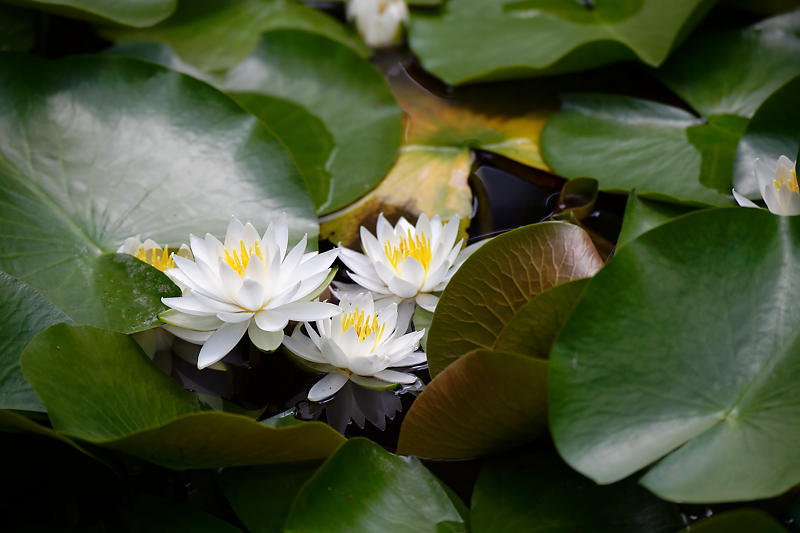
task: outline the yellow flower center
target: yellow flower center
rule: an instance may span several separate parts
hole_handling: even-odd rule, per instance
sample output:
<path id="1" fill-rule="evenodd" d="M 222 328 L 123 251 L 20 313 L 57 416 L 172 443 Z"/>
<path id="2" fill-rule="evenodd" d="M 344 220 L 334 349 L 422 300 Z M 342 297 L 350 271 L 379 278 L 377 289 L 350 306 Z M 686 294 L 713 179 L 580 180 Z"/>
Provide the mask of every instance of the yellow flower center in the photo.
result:
<path id="1" fill-rule="evenodd" d="M 225 249 L 225 255 L 224 259 L 228 265 L 240 275 L 243 278 L 251 257 L 255 253 L 256 256 L 263 261 L 264 259 L 261 251 L 258 242 L 255 242 L 254 245 L 248 248 L 243 241 L 240 241 L 240 245 L 238 249 L 234 248 L 230 250 Z"/>
<path id="2" fill-rule="evenodd" d="M 791 192 L 800 192 L 797 181 L 797 175 L 795 170 L 791 170 L 792 178 L 790 179 L 786 179 L 776 178 L 773 180 L 776 188 L 779 192 L 783 185 L 787 185 Z"/>
<path id="3" fill-rule="evenodd" d="M 170 268 L 174 268 L 175 264 L 166 245 L 163 249 L 157 248 L 152 248 L 146 251 L 143 244 L 137 251 L 135 257 L 140 260 L 147 263 L 163 272 Z"/>
<path id="4" fill-rule="evenodd" d="M 384 244 L 385 255 L 392 265 L 397 272 L 398 261 L 411 257 L 415 259 L 423 266 L 427 274 L 432 259 L 431 244 L 430 239 L 423 234 L 413 235 L 409 228 L 407 236 L 401 238 L 399 244 L 395 246 L 387 241 Z"/>
<path id="5" fill-rule="evenodd" d="M 384 331 L 385 324 L 378 324 L 377 317 L 377 313 L 367 315 L 358 306 L 352 311 L 343 315 L 342 322 L 342 333 L 346 332 L 351 327 L 354 329 L 358 337 L 359 342 L 363 342 L 371 333 L 376 332 L 376 336 L 372 348 L 374 349 L 381 338 Z"/>

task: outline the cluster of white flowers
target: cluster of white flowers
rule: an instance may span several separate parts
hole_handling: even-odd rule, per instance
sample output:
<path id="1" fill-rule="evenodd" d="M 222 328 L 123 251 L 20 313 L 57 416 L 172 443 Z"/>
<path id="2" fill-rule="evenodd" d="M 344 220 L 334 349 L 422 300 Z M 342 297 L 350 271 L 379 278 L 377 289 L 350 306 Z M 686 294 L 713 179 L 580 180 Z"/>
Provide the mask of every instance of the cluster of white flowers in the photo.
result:
<path id="1" fill-rule="evenodd" d="M 459 217 L 444 224 L 437 215 L 431 221 L 423 213 L 414 227 L 402 217 L 394 227 L 380 214 L 377 227 L 377 238 L 361 227 L 363 254 L 339 247 L 324 253 L 306 252 L 307 236 L 292 248 L 288 248 L 288 227 L 284 216 L 270 225 L 261 237 L 250 223 L 243 224 L 235 218 L 230 221 L 224 243 L 209 234 L 202 238 L 190 235 L 190 247 L 183 245 L 176 254 L 148 239 L 142 242 L 138 236 L 126 240 L 117 252 L 131 254 L 159 269 L 182 289 L 182 296 L 161 299 L 170 309 L 159 315 L 166 330 L 183 339 L 202 346 L 198 356 L 198 369 L 214 366 L 227 355 L 247 332 L 254 345 L 269 352 L 281 345 L 326 376 L 310 389 L 308 399 L 317 401 L 329 398 L 349 381 L 367 388 L 384 389 L 417 382 L 416 375 L 392 369 L 424 364 L 427 355 L 418 348 L 425 329 L 407 333 L 416 304 L 431 312 L 435 309 L 439 293 L 473 247 L 462 250 L 463 240 L 458 239 Z M 351 270 L 348 274 L 357 284 L 335 283 L 339 305 L 318 301 L 335 274 L 332 264 L 338 255 Z M 290 337 L 284 337 L 284 329 L 290 321 L 300 322 Z"/>

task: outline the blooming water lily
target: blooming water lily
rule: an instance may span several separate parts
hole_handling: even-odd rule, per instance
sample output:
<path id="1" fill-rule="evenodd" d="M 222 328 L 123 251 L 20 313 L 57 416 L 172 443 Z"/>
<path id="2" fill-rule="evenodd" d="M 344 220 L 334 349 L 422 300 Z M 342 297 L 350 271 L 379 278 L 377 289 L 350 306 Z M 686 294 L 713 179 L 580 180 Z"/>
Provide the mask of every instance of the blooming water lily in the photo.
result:
<path id="1" fill-rule="evenodd" d="M 192 235 L 189 240 L 194 260 L 172 254 L 175 267 L 165 271 L 174 282 L 187 288 L 182 296 L 162 299 L 172 309 L 160 315 L 161 320 L 173 326 L 170 331 L 187 340 L 203 344 L 198 357 L 198 368 L 204 368 L 220 360 L 236 345 L 246 332 L 257 347 L 267 351 L 276 349 L 283 341 L 283 330 L 289 321 L 319 320 L 339 313 L 339 308 L 333 304 L 313 301 L 328 285 L 335 272 L 330 267 L 339 252 L 335 249 L 324 253 L 306 252 L 307 235 L 287 253 L 288 229 L 285 217 L 280 217 L 261 237 L 250 223 L 244 225 L 235 218 L 230 221 L 224 244 L 208 233 L 204 239 Z"/>
<path id="2" fill-rule="evenodd" d="M 175 264 L 172 258 L 172 255 L 167 246 L 162 246 L 149 238 L 141 242 L 140 235 L 135 236 L 127 238 L 117 250 L 117 253 L 123 253 L 131 255 L 152 266 L 163 272 L 170 268 L 174 268 Z M 193 259 L 192 251 L 183 243 L 177 253 L 178 256 Z"/>
<path id="3" fill-rule="evenodd" d="M 402 39 L 403 24 L 409 20 L 409 12 L 404 0 L 349 0 L 347 6 L 347 18 L 350 22 L 354 20 L 359 33 L 367 45 L 374 47 L 381 47 L 399 44 Z"/>
<path id="4" fill-rule="evenodd" d="M 304 325 L 308 335 L 301 333 L 302 325 L 298 325 L 293 334 L 283 340 L 285 347 L 315 369 L 327 373 L 308 393 L 308 400 L 319 401 L 329 397 L 338 391 L 350 380 L 356 384 L 370 388 L 380 388 L 413 383 L 418 379 L 415 375 L 388 368 L 412 366 L 426 361 L 426 353 L 416 351 L 425 330 L 405 334 L 405 329 L 397 330 L 397 305 L 393 303 L 377 311 L 371 294 L 363 293 L 356 295 L 343 295 L 340 304 L 342 311 L 331 318 L 316 321 L 316 331 L 307 321 Z"/>
<path id="5" fill-rule="evenodd" d="M 779 215 L 800 215 L 800 190 L 798 186 L 795 165 L 787 156 L 783 155 L 778 160 L 777 169 L 774 177 L 756 160 L 755 174 L 762 197 L 770 212 Z M 746 207 L 758 207 L 755 203 L 733 190 L 733 195 L 739 205 Z"/>

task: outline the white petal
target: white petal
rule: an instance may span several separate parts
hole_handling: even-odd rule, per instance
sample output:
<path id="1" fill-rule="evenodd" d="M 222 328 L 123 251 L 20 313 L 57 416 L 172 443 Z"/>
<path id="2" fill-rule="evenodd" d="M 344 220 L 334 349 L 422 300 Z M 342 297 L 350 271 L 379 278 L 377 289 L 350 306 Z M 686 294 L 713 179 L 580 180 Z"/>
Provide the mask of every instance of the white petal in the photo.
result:
<path id="1" fill-rule="evenodd" d="M 280 311 L 270 310 L 263 310 L 255 314 L 255 322 L 261 330 L 270 331 L 282 331 L 288 323 L 289 317 L 284 313 Z"/>
<path id="2" fill-rule="evenodd" d="M 396 367 L 414 366 L 423 363 L 427 361 L 427 357 L 425 352 L 413 352 L 405 357 L 394 361 L 391 364 L 391 366 Z"/>
<path id="3" fill-rule="evenodd" d="M 416 296 L 416 303 L 425 310 L 430 312 L 434 312 L 437 304 L 439 300 L 439 297 L 432 294 L 426 293 L 421 293 Z"/>
<path id="4" fill-rule="evenodd" d="M 361 375 L 374 375 L 375 373 L 385 369 L 388 365 L 388 361 L 385 361 L 374 355 L 365 355 L 367 356 L 355 357 L 350 360 L 349 369 L 354 373 Z"/>
<path id="5" fill-rule="evenodd" d="M 373 278 L 377 280 L 377 273 L 375 273 L 372 262 L 366 255 L 346 248 L 341 248 L 339 252 L 339 257 L 348 268 L 360 275 Z"/>
<path id="6" fill-rule="evenodd" d="M 162 297 L 161 301 L 169 307 L 176 310 L 187 314 L 203 316 L 214 316 L 218 310 L 211 309 L 202 302 L 201 303 L 193 293 L 187 296 L 175 297 L 166 298 Z"/>
<path id="7" fill-rule="evenodd" d="M 331 372 L 324 377 L 319 381 L 309 390 L 308 397 L 309 401 L 321 401 L 333 395 L 341 389 L 349 379 L 349 375 L 339 372 Z"/>
<path id="8" fill-rule="evenodd" d="M 249 222 L 244 225 L 242 237 L 247 247 L 250 248 L 254 246 L 255 242 L 260 240 L 260 237 L 254 226 Z"/>
<path id="9" fill-rule="evenodd" d="M 127 238 L 117 250 L 116 253 L 123 253 L 135 256 L 138 250 L 142 245 L 140 238 L 140 235 L 135 235 L 137 236 Z"/>
<path id="10" fill-rule="evenodd" d="M 227 228 L 224 244 L 224 247 L 228 249 L 238 249 L 240 241 L 244 240 L 244 226 L 239 220 L 232 216 Z"/>
<path id="11" fill-rule="evenodd" d="M 398 384 L 389 382 L 370 376 L 361 376 L 353 373 L 350 378 L 354 383 L 360 386 L 376 390 L 387 390 L 397 388 Z"/>
<path id="12" fill-rule="evenodd" d="M 238 323 L 227 323 L 223 325 L 211 335 L 200 351 L 198 358 L 198 368 L 202 369 L 224 358 L 236 345 L 243 336 L 247 330 L 249 323 L 247 321 Z"/>
<path id="13" fill-rule="evenodd" d="M 208 341 L 208 340 L 215 331 L 196 331 L 182 328 L 166 324 L 162 328 L 179 338 L 180 338 L 190 343 L 201 345 Z"/>
<path id="14" fill-rule="evenodd" d="M 254 280 L 246 278 L 243 282 L 240 290 L 237 295 L 237 302 L 245 309 L 255 311 L 261 309 L 264 303 L 264 287 L 258 282 Z"/>
<path id="15" fill-rule="evenodd" d="M 395 330 L 400 336 L 406 333 L 412 320 L 416 305 L 414 301 L 407 300 L 398 304 L 398 315 Z"/>
<path id="16" fill-rule="evenodd" d="M 321 353 L 311 341 L 308 337 L 301 335 L 293 336 L 284 336 L 282 342 L 285 347 L 294 354 L 306 360 L 319 363 L 327 363 L 327 361 L 323 358 Z"/>
<path id="17" fill-rule="evenodd" d="M 217 313 L 216 318 L 223 322 L 230 323 L 237 322 L 241 322 L 246 320 L 250 320 L 255 314 L 252 312 L 240 311 L 242 312 L 232 313 L 223 312 Z"/>
<path id="18" fill-rule="evenodd" d="M 316 255 L 301 262 L 299 266 L 292 275 L 296 278 L 305 278 L 324 272 L 326 272 L 338 256 L 339 250 L 333 249 L 321 254 Z"/>
<path id="19" fill-rule="evenodd" d="M 421 287 L 425 279 L 426 273 L 424 266 L 413 257 L 409 257 L 399 263 L 398 268 L 402 279 L 415 287 L 415 294 Z"/>
<path id="20" fill-rule="evenodd" d="M 377 220 L 376 228 L 376 232 L 377 240 L 381 243 L 389 242 L 393 241 L 394 233 L 394 229 L 384 216 L 383 213 L 380 213 Z"/>
<path id="21" fill-rule="evenodd" d="M 374 374 L 375 377 L 388 382 L 406 384 L 410 384 L 416 382 L 418 378 L 415 375 L 391 370 L 384 370 Z"/>
<path id="22" fill-rule="evenodd" d="M 332 365 L 339 368 L 348 368 L 349 360 L 347 356 L 337 344 L 329 337 L 321 337 L 322 353 L 326 361 Z"/>
<path id="23" fill-rule="evenodd" d="M 373 235 L 362 226 L 360 230 L 361 240 L 362 246 L 366 255 L 372 260 L 375 261 L 379 260 L 383 257 L 385 260 L 385 254 L 381 244 Z"/>
<path id="24" fill-rule="evenodd" d="M 732 193 L 736 201 L 740 206 L 744 207 L 755 208 L 759 208 L 759 206 L 750 200 L 745 197 L 741 195 L 734 189 L 732 189 Z"/>
<path id="25" fill-rule="evenodd" d="M 412 298 L 418 293 L 418 287 L 408 282 L 397 278 L 395 278 L 389 281 L 388 287 L 392 293 L 403 298 Z"/>
<path id="26" fill-rule="evenodd" d="M 378 284 L 372 280 L 350 272 L 350 278 L 363 288 L 368 290 L 374 292 L 381 294 L 389 294 L 390 292 L 386 285 Z"/>
<path id="27" fill-rule="evenodd" d="M 264 351 L 271 352 L 278 348 L 284 339 L 284 335 L 282 330 L 276 331 L 264 331 L 258 327 L 255 321 L 250 323 L 248 329 L 248 333 L 251 340 L 255 346 Z"/>
<path id="28" fill-rule="evenodd" d="M 280 252 L 281 258 L 285 257 L 288 246 L 288 227 L 287 216 L 283 212 L 274 223 L 272 236 Z"/>
<path id="29" fill-rule="evenodd" d="M 331 317 L 341 312 L 341 308 L 333 304 L 321 302 L 293 302 L 282 306 L 276 310 L 286 314 L 290 320 L 299 321 L 305 321 L 318 320 Z"/>
<path id="30" fill-rule="evenodd" d="M 173 310 L 168 310 L 157 315 L 161 321 L 177 327 L 196 331 L 209 331 L 214 330 L 221 326 L 222 322 L 216 316 L 204 316 L 192 315 Z"/>
<path id="31" fill-rule="evenodd" d="M 453 216 L 444 227 L 440 241 L 448 250 L 454 246 L 458 237 L 459 224 L 460 220 L 458 216 Z"/>
<path id="32" fill-rule="evenodd" d="M 286 256 L 284 260 L 282 261 L 281 270 L 285 277 L 289 276 L 295 279 L 302 276 L 296 275 L 296 271 L 305 253 L 307 242 L 307 238 L 305 235 L 291 250 Z"/>
<path id="33" fill-rule="evenodd" d="M 392 267 L 387 265 L 382 262 L 376 262 L 374 265 L 374 270 L 375 272 L 383 283 L 388 286 L 389 282 L 393 279 L 397 278 L 398 274 L 396 270 Z"/>

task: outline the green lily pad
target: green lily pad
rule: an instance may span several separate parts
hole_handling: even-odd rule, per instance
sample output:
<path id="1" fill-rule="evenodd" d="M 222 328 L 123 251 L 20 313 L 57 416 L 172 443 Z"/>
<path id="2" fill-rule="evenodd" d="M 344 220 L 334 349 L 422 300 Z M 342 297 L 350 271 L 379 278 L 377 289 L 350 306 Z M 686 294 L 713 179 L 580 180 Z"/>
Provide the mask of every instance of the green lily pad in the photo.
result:
<path id="1" fill-rule="evenodd" d="M 797 104 L 797 95 L 800 90 L 800 75 L 774 93 L 758 110 L 748 125 L 747 130 L 739 145 L 736 153 L 734 173 L 734 185 L 737 192 L 755 200 L 762 198 L 755 175 L 755 160 L 759 159 L 759 165 L 774 177 L 777 167 L 777 160 L 782 154 L 794 160 L 798 150 L 798 143 L 800 139 L 800 110 Z"/>
<path id="2" fill-rule="evenodd" d="M 0 5 L 0 52 L 5 51 L 29 51 L 33 46 L 36 39 L 36 27 L 38 14 L 34 11 L 7 5 Z"/>
<path id="3" fill-rule="evenodd" d="M 197 396 L 185 390 L 157 369 L 129 336 L 85 326 L 80 327 L 58 324 L 49 328 L 33 339 L 23 353 L 21 363 L 25 375 L 47 408 L 54 430 L 60 434 L 127 453 L 170 468 L 205 468 L 318 460 L 325 458 L 345 439 L 334 430 L 320 422 L 306 422 L 283 428 L 273 428 L 245 416 L 217 411 L 205 411 Z"/>
<path id="4" fill-rule="evenodd" d="M 770 95 L 800 74 L 800 10 L 768 19 L 746 28 L 713 32 L 700 32 L 687 41 L 658 72 L 659 78 L 703 116 L 730 114 L 750 118 Z"/>
<path id="5" fill-rule="evenodd" d="M 743 508 L 722 513 L 702 520 L 682 530 L 681 533 L 749 533 L 758 531 L 760 533 L 783 533 L 787 531 L 784 527 L 768 514 L 756 509 Z"/>
<path id="6" fill-rule="evenodd" d="M 582 70 L 624 60 L 638 59 L 651 66 L 657 66 L 663 62 L 676 43 L 693 28 L 714 2 L 700 0 L 678 0 L 666 4 L 657 0 L 619 0 L 589 3 L 554 0 L 510 0 L 488 3 L 482 0 L 461 0 L 449 2 L 439 11 L 414 11 L 409 32 L 409 44 L 425 68 L 451 85 L 477 80 L 514 78 Z"/>
<path id="7" fill-rule="evenodd" d="M 319 467 L 318 463 L 231 468 L 223 470 L 220 475 L 220 487 L 242 523 L 253 533 L 282 533 L 285 520 L 297 494 L 305 483 L 311 478 Z"/>
<path id="8" fill-rule="evenodd" d="M 19 366 L 19 358 L 25 345 L 39 332 L 53 324 L 69 320 L 63 313 L 29 286 L 0 271 L 0 316 L 6 316 L 4 326 L 0 331 L 0 408 L 33 411 L 45 411 L 41 401 L 25 379 Z"/>
<path id="9" fill-rule="evenodd" d="M 393 455 L 367 439 L 355 438 L 346 442 L 320 468 L 311 480 L 306 483 L 300 491 L 287 517 L 284 528 L 285 532 L 330 533 L 361 531 L 426 532 L 450 531 L 465 531 L 463 520 L 448 494 L 433 475 L 415 458 L 403 458 Z"/>
<path id="10" fill-rule="evenodd" d="M 684 205 L 658 202 L 641 197 L 633 190 L 628 197 L 621 230 L 617 242 L 617 247 L 622 247 L 642 234 L 675 218 L 691 212 L 693 208 Z"/>
<path id="11" fill-rule="evenodd" d="M 550 222 L 526 226 L 499 236 L 477 250 L 454 275 L 442 295 L 431 323 L 427 344 L 428 363 L 432 375 L 436 375 L 460 356 L 477 349 L 493 349 L 503 330 L 523 305 L 544 290 L 569 280 L 593 275 L 603 264 L 588 235 L 577 226 L 560 222 Z"/>
<path id="12" fill-rule="evenodd" d="M 293 125 L 282 120 L 275 131 L 287 145 L 313 194 L 318 214 L 324 214 L 346 206 L 375 187 L 390 169 L 396 157 L 402 131 L 402 114 L 381 74 L 367 61 L 351 49 L 324 37 L 297 30 L 272 30 L 265 34 L 251 55 L 240 64 L 223 73 L 205 75 L 182 62 L 167 48 L 154 45 L 120 48 L 115 53 L 131 54 L 157 61 L 175 70 L 182 71 L 204 80 L 230 95 L 249 111 L 270 125 L 276 114 L 296 113 L 296 109 L 286 109 L 286 102 L 300 106 L 316 118 L 295 115 L 299 122 Z"/>
<path id="13" fill-rule="evenodd" d="M 759 209 L 734 208 L 705 210 L 683 216 L 649 231 L 618 250 L 613 260 L 591 280 L 551 351 L 550 394 L 550 425 L 558 451 L 572 467 L 600 483 L 614 482 L 655 463 L 640 482 L 664 499 L 694 502 L 747 500 L 775 496 L 800 482 L 798 405 L 800 392 L 795 385 L 800 374 L 800 335 L 797 330 L 800 308 L 786 303 L 800 298 L 800 288 L 792 281 L 800 250 L 795 244 L 800 225 L 798 217 L 781 217 Z"/>
<path id="14" fill-rule="evenodd" d="M 716 157 L 720 149 L 732 159 L 737 136 L 724 130 L 721 134 L 715 124 L 734 124 L 739 132 L 742 125 L 734 119 L 723 118 L 707 123 L 684 110 L 658 103 L 619 95 L 575 94 L 565 97 L 562 110 L 550 118 L 542 133 L 541 147 L 546 160 L 556 173 L 569 178 L 587 176 L 598 179 L 601 190 L 627 192 L 635 188 L 640 196 L 666 201 L 690 203 L 701 205 L 731 203 L 728 186 L 723 194 L 719 178 L 712 178 L 709 184 L 700 172 L 716 165 L 706 159 Z"/>
<path id="15" fill-rule="evenodd" d="M 536 437 L 547 433 L 547 361 L 512 353 L 486 350 L 476 350 L 461 357 L 438 374 L 412 404 L 402 423 L 398 445 L 398 453 L 436 459 L 458 459 L 475 457 L 505 450 L 532 440 Z"/>
<path id="16" fill-rule="evenodd" d="M 108 528 L 114 527 L 132 533 L 168 533 L 176 531 L 190 531 L 194 533 L 241 533 L 240 529 L 216 516 L 197 509 L 192 506 L 182 504 L 143 493 L 130 495 L 125 501 L 121 502 L 118 507 L 121 518 L 121 523 L 107 524 Z"/>
<path id="17" fill-rule="evenodd" d="M 100 21 L 107 21 L 134 27 L 146 27 L 158 23 L 171 15 L 176 10 L 177 0 L 116 0 L 112 1 L 102 0 L 15 0 L 15 3 L 76 18 Z"/>
<path id="18" fill-rule="evenodd" d="M 292 0 L 192 0 L 188 2 L 181 2 L 173 15 L 162 23 L 150 28 L 139 30 L 120 28 L 101 29 L 101 35 L 116 42 L 156 42 L 169 45 L 183 61 L 204 72 L 221 71 L 238 65 L 256 49 L 263 33 L 278 29 L 298 29 L 320 34 L 349 47 L 362 56 L 368 56 L 370 51 L 356 35 L 330 16 Z"/>
<path id="19" fill-rule="evenodd" d="M 125 58 L 109 56 L 78 56 L 52 62 L 10 53 L 0 58 L 0 200 L 5 206 L 0 231 L 16 238 L 3 240 L 0 250 L 0 268 L 37 290 L 75 322 L 127 332 L 141 331 L 158 324 L 156 314 L 164 309 L 159 297 L 176 295 L 178 290 L 161 272 L 130 256 L 110 254 L 129 236 L 139 234 L 174 247 L 188 240 L 189 233 L 223 235 L 231 214 L 263 228 L 277 212 L 286 212 L 294 239 L 307 232 L 313 240 L 317 231 L 313 205 L 288 153 L 271 133 L 224 95 L 202 83 L 159 66 Z"/>
<path id="20" fill-rule="evenodd" d="M 600 486 L 573 471 L 551 451 L 535 449 L 487 460 L 481 470 L 472 495 L 471 525 L 473 533 L 510 533 L 522 531 L 547 533 L 578 531 L 590 531 L 594 533 L 639 532 L 675 532 L 683 523 L 676 506 L 658 499 L 630 480 L 607 486 Z"/>

